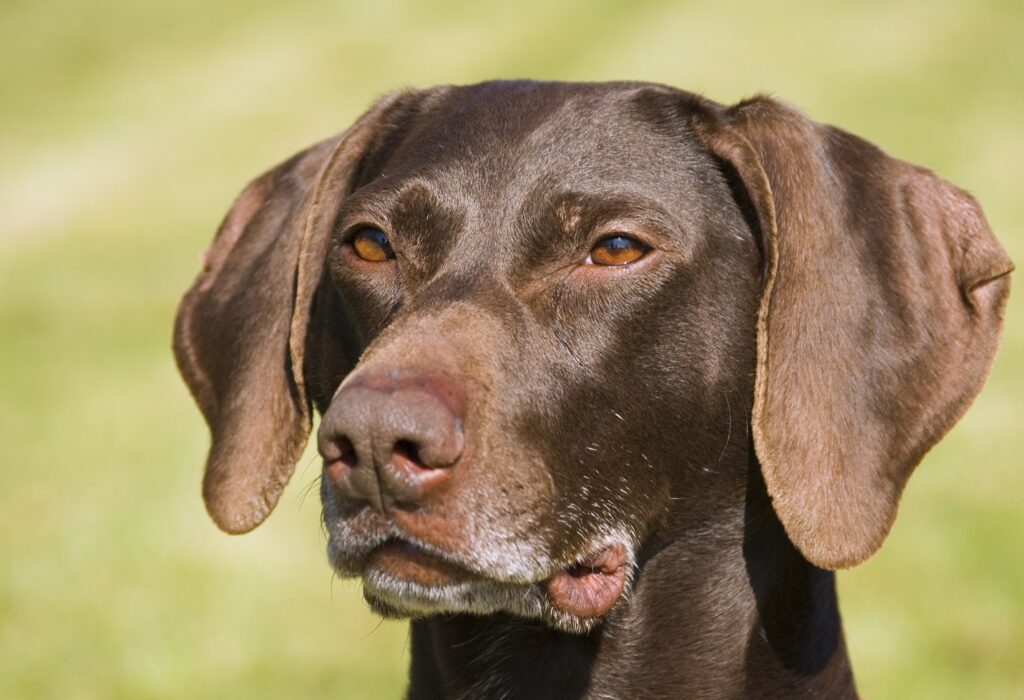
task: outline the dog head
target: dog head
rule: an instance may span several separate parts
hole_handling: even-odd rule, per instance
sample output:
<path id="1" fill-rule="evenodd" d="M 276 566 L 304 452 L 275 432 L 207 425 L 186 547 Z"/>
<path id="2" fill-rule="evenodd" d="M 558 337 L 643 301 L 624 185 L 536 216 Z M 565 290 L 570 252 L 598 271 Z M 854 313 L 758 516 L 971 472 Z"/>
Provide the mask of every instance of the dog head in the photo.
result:
<path id="1" fill-rule="evenodd" d="M 382 99 L 341 136 L 313 146 L 249 184 L 228 214 L 176 319 L 175 350 L 180 367 L 212 430 L 203 494 L 214 521 L 228 532 L 250 531 L 272 510 L 309 436 L 313 405 L 322 415 L 317 438 L 324 465 L 322 493 L 330 559 L 339 573 L 362 576 L 367 599 L 384 614 L 509 611 L 570 630 L 584 630 L 610 610 L 628 586 L 639 547 L 655 538 L 699 536 L 723 509 L 741 507 L 751 442 L 774 508 L 792 542 L 809 561 L 826 569 L 854 565 L 876 551 L 890 528 L 904 484 L 923 455 L 959 418 L 982 386 L 995 352 L 1012 266 L 971 197 L 926 171 L 888 156 L 860 138 L 814 122 L 772 99 L 758 98 L 727 108 L 673 88 L 642 84 L 494 83 L 405 92 Z"/>

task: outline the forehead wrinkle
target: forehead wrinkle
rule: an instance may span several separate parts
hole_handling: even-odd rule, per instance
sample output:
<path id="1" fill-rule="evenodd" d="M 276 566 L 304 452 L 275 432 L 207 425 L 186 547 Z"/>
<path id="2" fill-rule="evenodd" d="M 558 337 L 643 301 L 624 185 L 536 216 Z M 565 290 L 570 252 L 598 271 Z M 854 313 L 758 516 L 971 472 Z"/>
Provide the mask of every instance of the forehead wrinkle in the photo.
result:
<path id="1" fill-rule="evenodd" d="M 429 126 L 418 128 L 417 142 L 426 140 L 437 157 L 417 162 L 406 176 L 429 183 L 429 190 L 442 201 L 451 203 L 463 212 L 462 225 L 452 232 L 451 254 L 441 262 L 446 269 L 473 260 L 492 275 L 511 266 L 520 249 L 521 230 L 532 208 L 536 214 L 535 193 L 569 188 L 596 194 L 609 189 L 623 199 L 635 196 L 638 208 L 643 209 L 643 200 L 653 201 L 674 182 L 674 199 L 680 199 L 680 184 L 693 165 L 683 143 L 659 134 L 629 109 L 631 91 L 613 94 L 585 92 L 561 93 L 551 99 L 533 100 L 525 105 L 516 101 L 487 99 L 449 109 L 449 105 L 438 105 Z M 585 207 L 561 213 L 562 229 L 571 230 L 578 224 Z M 640 158 L 645 165 L 643 178 L 636 177 L 632 163 Z M 651 160 L 660 157 L 668 162 L 651 164 Z"/>
<path id="2" fill-rule="evenodd" d="M 573 229 L 588 210 L 587 196 L 598 202 L 618 200 L 627 214 L 641 214 L 653 206 L 663 216 L 667 213 L 659 200 L 678 200 L 694 164 L 684 144 L 656 133 L 632 114 L 625 106 L 583 94 L 566 99 L 548 120 L 527 133 L 508 150 L 511 162 L 505 170 L 506 178 L 501 182 L 492 182 L 487 191 L 491 197 L 498 195 L 500 205 L 491 211 L 500 213 L 505 221 L 514 221 L 544 199 L 562 206 L 553 213 L 567 231 Z M 557 193 L 579 195 L 576 206 L 558 202 Z M 640 161 L 645 168 L 634 167 L 634 161 Z"/>
<path id="3" fill-rule="evenodd" d="M 560 102 L 541 120 L 534 123 L 525 131 L 521 119 L 504 131 L 500 146 L 485 150 L 482 154 L 474 149 L 445 167 L 446 182 L 457 184 L 462 200 L 470 204 L 465 227 L 460 236 L 460 246 L 465 254 L 487 262 L 486 267 L 492 270 L 509 265 L 518 251 L 516 231 L 522 226 L 524 213 L 537 191 L 561 186 L 565 172 L 552 153 L 559 145 L 569 152 L 580 137 L 559 135 L 566 123 L 573 121 L 566 114 L 578 106 L 578 96 L 572 96 Z"/>

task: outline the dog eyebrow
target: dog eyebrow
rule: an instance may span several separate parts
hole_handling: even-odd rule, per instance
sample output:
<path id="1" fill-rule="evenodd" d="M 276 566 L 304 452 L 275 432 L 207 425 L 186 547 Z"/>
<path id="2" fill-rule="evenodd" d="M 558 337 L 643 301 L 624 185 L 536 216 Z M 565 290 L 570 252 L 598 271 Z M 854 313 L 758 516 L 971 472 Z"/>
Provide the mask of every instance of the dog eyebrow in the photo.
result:
<path id="1" fill-rule="evenodd" d="M 644 232 L 656 240 L 661 248 L 681 250 L 686 246 L 680 235 L 685 238 L 687 227 L 653 199 L 629 191 L 609 190 L 608 191 L 584 192 L 577 191 L 536 194 L 528 198 L 520 213 L 521 229 L 534 232 L 528 243 L 536 244 L 539 237 L 550 243 L 555 237 L 566 245 L 581 246 L 592 242 L 594 235 L 600 231 L 607 234 L 618 233 Z M 556 232 L 563 235 L 553 236 Z"/>

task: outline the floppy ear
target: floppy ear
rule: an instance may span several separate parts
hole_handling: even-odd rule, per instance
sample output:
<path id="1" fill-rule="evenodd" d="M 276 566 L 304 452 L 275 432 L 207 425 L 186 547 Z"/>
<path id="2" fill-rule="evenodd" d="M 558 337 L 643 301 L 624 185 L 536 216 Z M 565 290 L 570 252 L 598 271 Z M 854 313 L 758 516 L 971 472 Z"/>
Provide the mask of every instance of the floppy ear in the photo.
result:
<path id="1" fill-rule="evenodd" d="M 1010 285 L 1011 261 L 992 234 L 974 198 L 922 168 L 891 158 L 874 146 L 839 129 L 815 123 L 793 109 L 766 98 L 756 98 L 726 110 L 713 110 L 697 127 L 728 170 L 742 181 L 759 224 L 765 260 L 765 274 L 757 327 L 758 356 L 752 424 L 755 448 L 773 505 L 791 540 L 811 563 L 824 568 L 841 568 L 860 563 L 878 549 L 892 525 L 906 480 L 927 451 L 955 424 L 981 389 L 995 355 Z"/>
<path id="2" fill-rule="evenodd" d="M 179 305 L 174 332 L 174 351 L 178 365 L 210 428 L 212 441 L 203 482 L 203 495 L 209 514 L 220 528 L 231 533 L 247 532 L 263 521 L 277 502 L 305 446 L 311 426 L 311 411 L 303 379 L 304 347 L 313 296 L 322 274 L 330 223 L 351 183 L 362 157 L 377 136 L 382 123 L 402 95 L 383 98 L 342 135 L 312 146 L 253 181 L 234 202 L 204 258 L 203 269 Z"/>

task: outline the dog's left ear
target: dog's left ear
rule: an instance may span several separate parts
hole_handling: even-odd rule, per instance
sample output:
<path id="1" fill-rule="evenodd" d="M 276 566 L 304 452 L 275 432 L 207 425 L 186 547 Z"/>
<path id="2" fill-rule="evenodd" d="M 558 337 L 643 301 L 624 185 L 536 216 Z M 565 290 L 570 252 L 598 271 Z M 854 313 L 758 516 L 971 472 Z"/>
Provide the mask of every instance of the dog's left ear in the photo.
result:
<path id="1" fill-rule="evenodd" d="M 220 528 L 231 533 L 247 532 L 262 522 L 276 504 L 306 444 L 311 427 L 311 408 L 304 381 L 305 346 L 313 298 L 322 276 L 330 229 L 363 157 L 386 128 L 395 107 L 408 92 L 383 98 L 339 137 L 316 144 L 254 180 L 235 201 L 206 254 L 202 271 L 179 305 L 174 334 L 174 350 L 178 365 L 210 428 L 211 442 L 203 483 L 203 495 L 209 514 Z"/>
<path id="2" fill-rule="evenodd" d="M 956 423 L 981 389 L 996 352 L 1013 265 L 993 235 L 975 199 L 927 170 L 890 157 L 866 141 L 832 127 L 822 125 L 771 99 L 757 98 L 727 109 L 701 104 L 694 125 L 731 179 L 740 181 L 761 233 L 765 270 L 757 327 L 758 355 L 752 425 L 756 451 L 773 505 L 791 540 L 811 563 L 831 569 L 856 565 L 876 551 L 892 526 L 906 480 L 927 451 Z"/>

